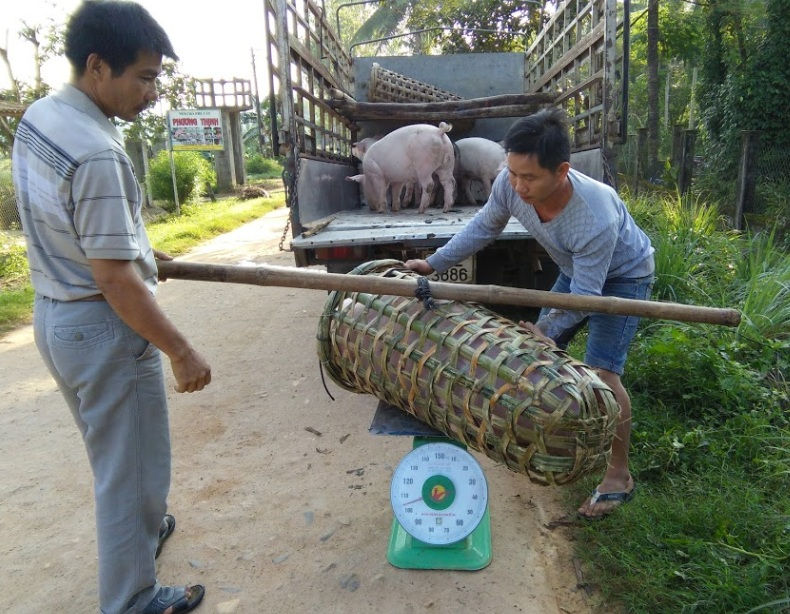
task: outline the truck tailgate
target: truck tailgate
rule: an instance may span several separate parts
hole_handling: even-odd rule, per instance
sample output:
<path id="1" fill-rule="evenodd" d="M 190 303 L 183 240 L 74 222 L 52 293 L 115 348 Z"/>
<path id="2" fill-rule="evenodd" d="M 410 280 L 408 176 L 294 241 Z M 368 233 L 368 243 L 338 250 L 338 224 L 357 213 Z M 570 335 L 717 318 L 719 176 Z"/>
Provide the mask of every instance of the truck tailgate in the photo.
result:
<path id="1" fill-rule="evenodd" d="M 476 206 L 453 207 L 446 215 L 439 209 L 429 209 L 423 214 L 419 214 L 416 209 L 407 209 L 396 212 L 376 213 L 366 207 L 338 212 L 324 218 L 310 222 L 310 227 L 292 241 L 292 247 L 299 249 L 328 247 L 342 245 L 364 245 L 407 242 L 430 242 L 443 243 L 463 228 L 481 208 Z M 531 237 L 524 227 L 513 217 L 508 224 L 499 239 L 523 239 Z"/>

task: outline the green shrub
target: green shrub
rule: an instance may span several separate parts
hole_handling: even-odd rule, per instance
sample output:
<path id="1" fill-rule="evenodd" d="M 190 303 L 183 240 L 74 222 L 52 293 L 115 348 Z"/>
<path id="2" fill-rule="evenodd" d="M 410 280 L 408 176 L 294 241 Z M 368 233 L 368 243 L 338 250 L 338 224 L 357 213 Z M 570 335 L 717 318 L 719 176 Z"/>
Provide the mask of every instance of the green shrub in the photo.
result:
<path id="1" fill-rule="evenodd" d="M 282 171 L 282 166 L 277 160 L 269 158 L 264 158 L 259 152 L 248 157 L 245 161 L 245 169 L 248 174 L 259 175 L 265 178 L 277 178 L 281 177 Z"/>
<path id="2" fill-rule="evenodd" d="M 779 339 L 790 340 L 790 256 L 776 242 L 775 232 L 762 232 L 745 241 L 742 257 L 738 259 L 735 269 L 737 287 L 735 293 L 743 315 L 740 332 L 750 337 L 760 339 Z"/>
<path id="3" fill-rule="evenodd" d="M 17 230 L 21 228 L 16 202 L 15 192 L 12 179 L 10 159 L 0 160 L 0 230 Z"/>
<path id="4" fill-rule="evenodd" d="M 179 202 L 187 202 L 198 195 L 216 182 L 216 175 L 210 163 L 197 152 L 174 152 L 174 162 Z M 161 150 L 150 164 L 151 185 L 154 199 L 164 201 L 170 205 L 163 208 L 172 212 L 175 202 L 169 155 L 166 150 Z"/>
<path id="5" fill-rule="evenodd" d="M 682 419 L 691 419 L 708 424 L 720 424 L 724 420 L 762 405 L 770 395 L 760 373 L 738 360 L 739 345 L 732 341 L 733 336 L 714 328 L 705 328 L 677 323 L 672 326 L 662 326 L 633 346 L 629 355 L 629 366 L 627 384 L 635 394 L 643 393 L 651 398 L 661 399 L 663 407 Z"/>
<path id="6" fill-rule="evenodd" d="M 0 233 L 0 288 L 17 281 L 27 276 L 28 270 L 25 244 L 20 240 L 15 240 L 9 235 Z"/>

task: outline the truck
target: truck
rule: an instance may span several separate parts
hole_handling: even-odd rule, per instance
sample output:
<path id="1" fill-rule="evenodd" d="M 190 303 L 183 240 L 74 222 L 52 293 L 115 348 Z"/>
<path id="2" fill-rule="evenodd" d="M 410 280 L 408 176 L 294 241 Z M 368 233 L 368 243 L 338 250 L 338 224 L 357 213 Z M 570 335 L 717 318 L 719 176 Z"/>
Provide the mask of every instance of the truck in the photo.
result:
<path id="1" fill-rule="evenodd" d="M 451 140 L 475 136 L 501 142 L 512 121 L 550 104 L 567 110 L 572 139 L 572 166 L 596 178 L 613 184 L 614 146 L 625 138 L 627 109 L 628 0 L 567 0 L 543 3 L 544 25 L 525 52 L 363 57 L 344 46 L 323 7 L 312 0 L 264 0 L 269 77 L 269 110 L 272 148 L 285 156 L 284 179 L 292 240 L 290 246 L 297 266 L 324 265 L 329 272 L 346 272 L 364 261 L 388 258 L 403 260 L 428 256 L 464 227 L 477 212 L 480 205 L 454 205 L 447 214 L 433 207 L 421 215 L 415 208 L 383 213 L 371 211 L 363 201 L 358 185 L 346 179 L 360 172 L 351 148 L 358 140 L 413 123 L 452 123 Z M 485 249 L 435 278 L 445 281 L 550 289 L 558 270 L 543 249 L 517 221 L 512 219 L 500 236 Z"/>

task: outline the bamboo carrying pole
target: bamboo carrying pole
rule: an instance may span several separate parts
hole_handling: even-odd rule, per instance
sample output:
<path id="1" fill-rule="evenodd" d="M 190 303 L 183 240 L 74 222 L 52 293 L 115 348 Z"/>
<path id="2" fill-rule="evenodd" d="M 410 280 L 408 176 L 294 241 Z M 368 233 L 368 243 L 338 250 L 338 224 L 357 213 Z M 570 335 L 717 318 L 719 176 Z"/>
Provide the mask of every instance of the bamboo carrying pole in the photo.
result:
<path id="1" fill-rule="evenodd" d="M 713 308 L 682 304 L 607 297 L 574 295 L 537 290 L 491 285 L 458 284 L 432 281 L 430 287 L 432 298 L 482 303 L 558 308 L 576 311 L 638 316 L 648 318 L 736 326 L 740 323 L 740 312 L 733 309 Z M 417 289 L 417 280 L 391 278 L 374 275 L 348 275 L 269 265 L 261 265 L 253 267 L 176 261 L 157 261 L 160 279 L 179 279 L 312 289 L 363 292 L 371 294 L 414 297 Z"/>

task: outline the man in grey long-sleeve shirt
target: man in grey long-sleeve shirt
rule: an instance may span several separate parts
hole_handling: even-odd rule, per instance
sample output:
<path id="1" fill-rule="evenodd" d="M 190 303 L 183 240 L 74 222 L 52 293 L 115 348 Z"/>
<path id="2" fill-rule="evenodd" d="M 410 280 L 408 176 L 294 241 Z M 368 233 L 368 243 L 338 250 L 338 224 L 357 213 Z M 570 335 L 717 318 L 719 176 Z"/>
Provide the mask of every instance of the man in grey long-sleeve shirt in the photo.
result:
<path id="1" fill-rule="evenodd" d="M 649 239 L 633 220 L 622 201 L 613 189 L 570 168 L 570 142 L 562 109 L 542 111 L 517 121 L 506 134 L 507 166 L 495 180 L 488 202 L 465 228 L 426 260 L 409 260 L 405 266 L 423 274 L 442 272 L 488 245 L 502 232 L 511 216 L 516 217 L 545 249 L 561 270 L 552 291 L 585 295 L 649 299 L 654 273 L 653 249 Z M 585 360 L 613 390 L 621 410 L 610 463 L 600 484 L 579 509 L 581 515 L 590 518 L 604 516 L 633 497 L 635 486 L 628 468 L 631 414 L 630 397 L 620 382 L 628 349 L 640 318 L 543 308 L 536 324 L 522 323 L 535 333 L 564 348 L 583 324 L 588 323 L 589 331 Z"/>

